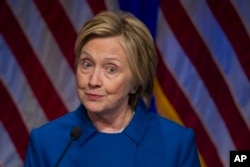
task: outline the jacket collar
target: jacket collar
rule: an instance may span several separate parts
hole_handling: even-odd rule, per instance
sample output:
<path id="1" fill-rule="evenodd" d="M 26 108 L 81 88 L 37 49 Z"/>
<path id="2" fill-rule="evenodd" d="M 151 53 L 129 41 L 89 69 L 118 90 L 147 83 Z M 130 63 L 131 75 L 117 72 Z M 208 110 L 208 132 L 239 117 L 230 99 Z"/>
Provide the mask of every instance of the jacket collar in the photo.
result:
<path id="1" fill-rule="evenodd" d="M 130 139 L 138 145 L 139 145 L 143 137 L 145 131 L 147 127 L 147 125 L 149 118 L 149 113 L 146 109 L 145 104 L 144 106 L 143 102 L 139 102 L 136 107 L 134 116 L 126 128 L 120 133 L 123 133 L 127 135 Z M 79 137 L 79 142 L 80 144 L 84 144 L 89 138 L 97 132 L 97 129 L 96 129 L 87 115 L 86 109 L 85 109 L 83 105 L 80 105 L 75 112 L 76 114 L 76 116 L 79 121 L 78 123 L 82 129 L 82 134 L 80 138 Z"/>
<path id="2" fill-rule="evenodd" d="M 138 145 L 139 145 L 142 139 L 147 127 L 149 118 L 149 110 L 148 112 L 145 106 L 142 102 L 139 102 L 136 107 L 135 112 L 135 114 L 133 118 L 123 132 L 124 133 L 128 136 Z"/>

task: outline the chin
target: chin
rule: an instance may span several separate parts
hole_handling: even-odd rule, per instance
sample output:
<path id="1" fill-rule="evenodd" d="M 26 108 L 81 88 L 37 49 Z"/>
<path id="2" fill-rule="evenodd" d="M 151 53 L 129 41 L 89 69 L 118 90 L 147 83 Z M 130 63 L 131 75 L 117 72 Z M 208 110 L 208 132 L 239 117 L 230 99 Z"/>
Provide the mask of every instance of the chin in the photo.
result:
<path id="1" fill-rule="evenodd" d="M 92 108 L 86 108 L 87 111 L 93 113 L 101 113 L 102 111 L 103 110 Z"/>
<path id="2" fill-rule="evenodd" d="M 99 104 L 93 104 L 85 103 L 87 104 L 83 104 L 87 111 L 97 113 L 102 112 L 103 109 L 102 108 Z"/>

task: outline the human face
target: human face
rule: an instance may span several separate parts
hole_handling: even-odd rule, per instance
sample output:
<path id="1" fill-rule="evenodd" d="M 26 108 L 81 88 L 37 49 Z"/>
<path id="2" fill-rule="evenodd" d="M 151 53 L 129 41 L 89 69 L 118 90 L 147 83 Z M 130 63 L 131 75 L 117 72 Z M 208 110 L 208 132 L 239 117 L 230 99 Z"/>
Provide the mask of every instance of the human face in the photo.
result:
<path id="1" fill-rule="evenodd" d="M 88 112 L 104 113 L 121 112 L 129 109 L 130 108 L 128 104 L 129 93 L 132 88 L 132 75 L 128 64 L 127 55 L 125 51 L 120 42 L 120 37 L 109 37 L 107 38 L 96 38 L 91 40 L 84 45 L 81 52 L 77 65 L 76 75 L 77 87 L 78 96 Z"/>

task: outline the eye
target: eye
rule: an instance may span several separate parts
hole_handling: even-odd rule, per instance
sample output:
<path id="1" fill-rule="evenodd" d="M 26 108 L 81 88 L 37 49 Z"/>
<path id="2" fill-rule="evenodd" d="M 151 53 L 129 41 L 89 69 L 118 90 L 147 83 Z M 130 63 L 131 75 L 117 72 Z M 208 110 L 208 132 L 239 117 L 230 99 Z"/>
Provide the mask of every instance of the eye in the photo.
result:
<path id="1" fill-rule="evenodd" d="M 107 72 L 111 74 L 115 74 L 117 72 L 117 68 L 113 66 L 108 66 L 107 68 Z"/>
<path id="2" fill-rule="evenodd" d="M 81 62 L 81 66 L 85 69 L 87 69 L 91 67 L 92 65 L 92 63 L 88 60 L 82 60 Z"/>
<path id="3" fill-rule="evenodd" d="M 82 73 L 86 73 L 90 72 L 94 65 L 92 61 L 88 59 L 83 59 L 79 61 L 79 65 L 78 68 Z"/>

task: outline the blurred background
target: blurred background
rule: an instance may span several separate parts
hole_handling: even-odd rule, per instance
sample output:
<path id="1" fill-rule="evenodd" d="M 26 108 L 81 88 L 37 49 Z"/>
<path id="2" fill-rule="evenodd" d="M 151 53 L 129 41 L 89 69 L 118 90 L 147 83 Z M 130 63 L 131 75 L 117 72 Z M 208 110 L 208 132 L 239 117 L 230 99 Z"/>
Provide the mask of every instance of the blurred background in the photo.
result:
<path id="1" fill-rule="evenodd" d="M 246 0 L 146 0 L 0 0 L 0 166 L 7 167 L 22 167 L 29 139 L 29 134 L 31 130 L 74 109 L 80 104 L 75 90 L 74 45 L 78 32 L 86 20 L 103 10 L 110 10 L 115 11 L 120 10 L 129 11 L 143 21 L 149 28 L 154 38 L 159 61 L 155 82 L 151 110 L 195 131 L 198 149 L 202 166 L 212 167 L 229 166 L 229 150 L 250 150 L 250 1 Z"/>

